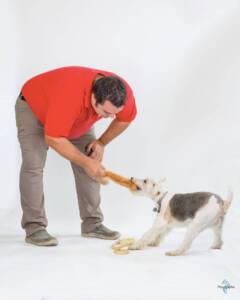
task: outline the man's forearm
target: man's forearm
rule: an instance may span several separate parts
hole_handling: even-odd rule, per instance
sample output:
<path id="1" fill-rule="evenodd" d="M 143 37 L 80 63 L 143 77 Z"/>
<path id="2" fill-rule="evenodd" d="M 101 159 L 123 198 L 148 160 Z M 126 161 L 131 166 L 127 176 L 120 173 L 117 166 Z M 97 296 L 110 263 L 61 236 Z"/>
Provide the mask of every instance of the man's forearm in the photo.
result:
<path id="1" fill-rule="evenodd" d="M 53 138 L 46 136 L 45 135 L 45 140 L 47 144 L 62 156 L 67 159 L 78 165 L 82 166 L 83 167 L 87 163 L 88 157 L 80 152 L 72 143 L 65 138 Z"/>
<path id="2" fill-rule="evenodd" d="M 122 133 L 130 124 L 129 122 L 121 122 L 116 119 L 114 119 L 111 123 L 107 129 L 98 140 L 104 145 L 106 145 L 116 137 Z"/>

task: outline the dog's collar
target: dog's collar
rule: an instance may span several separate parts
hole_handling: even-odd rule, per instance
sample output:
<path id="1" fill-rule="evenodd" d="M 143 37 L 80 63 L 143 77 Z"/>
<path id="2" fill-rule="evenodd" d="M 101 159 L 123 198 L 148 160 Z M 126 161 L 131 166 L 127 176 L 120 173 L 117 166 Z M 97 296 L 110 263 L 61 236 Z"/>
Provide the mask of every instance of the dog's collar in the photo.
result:
<path id="1" fill-rule="evenodd" d="M 161 203 L 163 199 L 164 199 L 168 192 L 166 191 L 160 198 L 156 203 L 157 204 L 156 207 L 153 208 L 153 211 L 159 213 L 161 209 Z"/>

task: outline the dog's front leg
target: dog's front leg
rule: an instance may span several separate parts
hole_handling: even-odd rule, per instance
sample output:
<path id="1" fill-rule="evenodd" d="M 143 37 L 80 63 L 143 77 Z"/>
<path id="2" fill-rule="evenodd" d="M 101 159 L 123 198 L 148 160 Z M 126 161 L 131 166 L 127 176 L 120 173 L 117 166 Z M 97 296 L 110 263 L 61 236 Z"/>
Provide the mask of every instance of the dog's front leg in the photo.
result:
<path id="1" fill-rule="evenodd" d="M 141 250 L 147 247 L 150 242 L 158 236 L 158 232 L 156 232 L 156 228 L 153 227 L 150 229 L 138 240 L 128 249 L 133 250 Z"/>
<path id="2" fill-rule="evenodd" d="M 166 225 L 165 221 L 157 217 L 152 227 L 137 241 L 128 249 L 135 250 L 140 250 L 145 248 L 148 246 L 153 246 L 157 245 L 159 237 L 165 230 L 166 229 Z"/>
<path id="3" fill-rule="evenodd" d="M 171 229 L 166 226 L 165 229 L 161 229 L 159 233 L 156 238 L 149 243 L 148 246 L 155 247 L 159 246 L 159 245 L 163 240 L 168 233 L 169 233 Z"/>

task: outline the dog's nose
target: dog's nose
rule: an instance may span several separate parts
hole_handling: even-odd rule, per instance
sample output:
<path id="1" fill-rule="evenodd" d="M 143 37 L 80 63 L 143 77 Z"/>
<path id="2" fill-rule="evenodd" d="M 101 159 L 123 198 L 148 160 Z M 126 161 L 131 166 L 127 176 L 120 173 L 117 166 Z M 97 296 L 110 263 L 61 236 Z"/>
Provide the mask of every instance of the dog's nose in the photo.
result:
<path id="1" fill-rule="evenodd" d="M 132 177 L 130 179 L 132 182 L 134 178 Z"/>

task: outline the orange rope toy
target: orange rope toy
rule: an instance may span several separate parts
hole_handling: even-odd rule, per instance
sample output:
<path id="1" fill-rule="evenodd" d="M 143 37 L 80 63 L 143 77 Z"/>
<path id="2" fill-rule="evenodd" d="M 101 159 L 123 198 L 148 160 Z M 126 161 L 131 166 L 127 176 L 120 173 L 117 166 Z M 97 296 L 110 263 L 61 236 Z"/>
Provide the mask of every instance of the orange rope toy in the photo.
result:
<path id="1" fill-rule="evenodd" d="M 99 179 L 100 183 L 106 185 L 108 183 L 108 179 L 111 179 L 112 181 L 133 191 L 136 191 L 137 189 L 137 185 L 129 179 L 115 173 L 110 171 L 106 171 L 105 176 L 100 178 Z"/>

